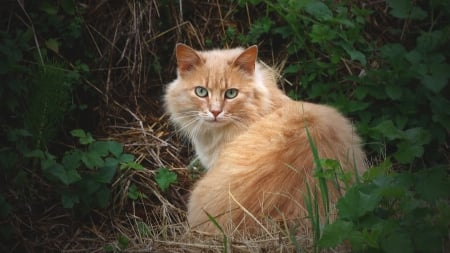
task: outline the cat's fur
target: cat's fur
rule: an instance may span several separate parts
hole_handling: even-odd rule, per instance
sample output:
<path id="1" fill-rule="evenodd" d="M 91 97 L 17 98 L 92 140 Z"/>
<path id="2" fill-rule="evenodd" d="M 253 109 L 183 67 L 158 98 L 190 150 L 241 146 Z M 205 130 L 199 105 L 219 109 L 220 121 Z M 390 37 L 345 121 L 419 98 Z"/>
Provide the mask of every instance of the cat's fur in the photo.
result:
<path id="1" fill-rule="evenodd" d="M 224 230 L 228 232 L 235 230 L 255 231 L 266 216 L 276 220 L 287 220 L 304 217 L 305 211 L 303 200 L 307 182 L 313 184 L 312 176 L 315 165 L 306 129 L 307 128 L 317 148 L 320 157 L 339 160 L 344 170 L 366 170 L 365 155 L 360 146 L 360 140 L 350 122 L 333 108 L 327 106 L 291 100 L 277 86 L 273 71 L 257 63 L 257 47 L 203 51 L 196 51 L 185 45 L 177 44 L 176 51 L 178 70 L 178 78 L 169 84 L 165 96 L 165 105 L 173 122 L 193 143 L 197 154 L 202 164 L 209 170 L 196 184 L 191 194 L 188 206 L 188 220 L 192 228 L 208 232 L 217 232 L 216 227 L 208 219 L 206 212 L 214 217 Z M 237 96 L 233 98 L 225 98 L 228 89 L 237 89 Z M 330 199 L 337 200 L 338 191 L 330 189 Z M 195 91 L 198 86 L 206 88 L 207 96 L 202 97 L 197 94 L 205 95 L 205 90 Z"/>

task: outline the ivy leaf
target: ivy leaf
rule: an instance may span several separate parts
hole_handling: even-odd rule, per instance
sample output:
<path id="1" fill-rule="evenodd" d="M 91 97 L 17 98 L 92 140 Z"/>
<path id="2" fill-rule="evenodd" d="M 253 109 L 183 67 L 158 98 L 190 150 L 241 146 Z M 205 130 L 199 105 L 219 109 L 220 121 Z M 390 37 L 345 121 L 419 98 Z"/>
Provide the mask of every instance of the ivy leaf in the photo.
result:
<path id="1" fill-rule="evenodd" d="M 172 184 L 177 182 L 177 174 L 171 171 L 164 167 L 161 167 L 157 172 L 155 179 L 158 185 L 161 189 L 162 191 L 166 191 L 169 187 Z"/>

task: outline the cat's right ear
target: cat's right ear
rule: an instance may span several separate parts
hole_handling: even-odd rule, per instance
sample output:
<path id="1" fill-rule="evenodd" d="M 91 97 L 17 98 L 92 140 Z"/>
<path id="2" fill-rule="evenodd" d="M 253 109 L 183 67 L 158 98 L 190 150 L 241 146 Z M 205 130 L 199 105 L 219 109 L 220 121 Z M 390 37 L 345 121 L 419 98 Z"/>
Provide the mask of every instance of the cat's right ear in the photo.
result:
<path id="1" fill-rule="evenodd" d="M 186 73 L 193 69 L 193 67 L 201 63 L 201 59 L 194 49 L 184 44 L 180 43 L 179 42 L 176 46 L 176 56 L 178 68 L 180 74 Z"/>

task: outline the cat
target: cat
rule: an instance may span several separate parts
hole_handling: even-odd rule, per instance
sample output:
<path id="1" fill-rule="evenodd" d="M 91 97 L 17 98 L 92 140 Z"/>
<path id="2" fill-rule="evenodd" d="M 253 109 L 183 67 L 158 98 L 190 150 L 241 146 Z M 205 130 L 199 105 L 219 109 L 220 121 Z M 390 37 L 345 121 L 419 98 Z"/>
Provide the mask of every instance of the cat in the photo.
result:
<path id="1" fill-rule="evenodd" d="M 303 199 L 307 184 L 313 185 L 314 158 L 308 136 L 312 138 L 320 157 L 338 160 L 345 171 L 355 171 L 362 172 L 367 168 L 365 155 L 352 123 L 336 110 L 328 106 L 293 100 L 284 94 L 277 85 L 275 72 L 258 61 L 258 47 L 197 51 L 186 45 L 176 44 L 177 78 L 168 84 L 164 98 L 165 108 L 174 124 L 192 143 L 200 162 L 208 171 L 195 185 L 188 203 L 188 222 L 192 229 L 208 233 L 218 233 L 217 224 L 224 232 L 243 231 L 250 234 L 263 228 L 262 220 L 282 221 L 300 219 L 306 215 Z M 335 187 L 330 187 L 330 200 L 335 201 L 339 196 L 339 190 Z M 208 215 L 215 218 L 217 225 L 209 220 Z"/>

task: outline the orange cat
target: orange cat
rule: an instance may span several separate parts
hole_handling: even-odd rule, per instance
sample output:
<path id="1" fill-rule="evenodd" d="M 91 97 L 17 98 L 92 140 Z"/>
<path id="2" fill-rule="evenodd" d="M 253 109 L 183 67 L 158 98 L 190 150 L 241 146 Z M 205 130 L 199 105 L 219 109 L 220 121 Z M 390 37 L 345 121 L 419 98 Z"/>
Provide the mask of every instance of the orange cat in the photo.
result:
<path id="1" fill-rule="evenodd" d="M 320 157 L 338 160 L 345 171 L 366 170 L 365 155 L 360 146 L 360 140 L 350 122 L 334 109 L 327 106 L 292 100 L 278 89 L 273 71 L 257 62 L 257 47 L 203 51 L 198 51 L 179 43 L 176 48 L 176 55 L 178 67 L 178 78 L 169 84 L 165 96 L 165 104 L 172 121 L 191 141 L 202 164 L 209 170 L 196 184 L 191 194 L 188 206 L 188 221 L 193 229 L 209 232 L 218 232 L 217 228 L 208 219 L 207 213 L 213 216 L 222 228 L 229 233 L 236 230 L 251 232 L 256 230 L 265 218 L 273 220 L 290 220 L 304 217 L 306 213 L 303 202 L 303 197 L 306 190 L 306 182 L 313 184 L 312 176 L 315 165 L 306 130 L 307 128 L 317 148 Z M 337 190 L 330 190 L 330 198 L 335 201 L 338 196 Z"/>

